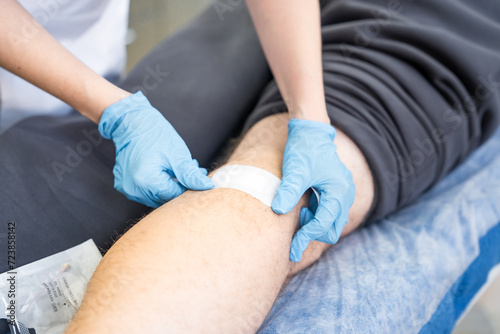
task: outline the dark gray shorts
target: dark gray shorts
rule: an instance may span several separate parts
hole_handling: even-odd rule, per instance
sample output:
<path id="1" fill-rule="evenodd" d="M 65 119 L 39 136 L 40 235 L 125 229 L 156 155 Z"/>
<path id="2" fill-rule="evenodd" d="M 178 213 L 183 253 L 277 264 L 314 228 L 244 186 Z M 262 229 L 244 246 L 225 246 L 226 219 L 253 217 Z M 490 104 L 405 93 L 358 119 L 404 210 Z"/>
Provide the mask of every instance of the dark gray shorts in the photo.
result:
<path id="1" fill-rule="evenodd" d="M 493 133 L 500 121 L 500 5 L 492 0 L 468 1 L 446 0 L 442 1 L 426 0 L 413 1 L 395 0 L 357 0 L 353 1 L 324 1 L 322 12 L 322 24 L 324 83 L 328 111 L 332 124 L 347 134 L 359 147 L 367 160 L 375 181 L 375 199 L 368 220 L 376 220 L 410 203 L 435 184 L 461 162 Z M 276 84 L 273 80 L 265 89 L 257 106 L 245 123 L 245 131 L 259 120 L 274 113 L 287 111 Z"/>
<path id="2" fill-rule="evenodd" d="M 351 137 L 360 148 L 368 161 L 376 183 L 376 196 L 370 217 L 372 221 L 408 204 L 448 173 L 490 136 L 499 123 L 500 51 L 500 10 L 494 1 L 478 0 L 471 5 L 464 1 L 355 0 L 322 2 L 324 79 L 328 111 L 334 125 Z M 128 200 L 113 188 L 114 145 L 97 134 L 96 125 L 76 113 L 67 117 L 34 117 L 23 121 L 0 136 L 0 215 L 4 223 L 15 220 L 17 236 L 17 265 L 22 265 L 66 249 L 91 238 L 104 249 L 134 221 L 148 213 L 150 209 Z M 243 1 L 223 14 L 211 6 L 190 24 L 162 43 L 140 62 L 120 85 L 130 91 L 141 90 L 175 127 L 201 165 L 210 168 L 228 141 L 267 115 L 286 110 L 269 70 Z M 7 234 L 0 232 L 0 244 L 4 244 Z M 0 263 L 0 272 L 7 271 L 6 264 Z"/>

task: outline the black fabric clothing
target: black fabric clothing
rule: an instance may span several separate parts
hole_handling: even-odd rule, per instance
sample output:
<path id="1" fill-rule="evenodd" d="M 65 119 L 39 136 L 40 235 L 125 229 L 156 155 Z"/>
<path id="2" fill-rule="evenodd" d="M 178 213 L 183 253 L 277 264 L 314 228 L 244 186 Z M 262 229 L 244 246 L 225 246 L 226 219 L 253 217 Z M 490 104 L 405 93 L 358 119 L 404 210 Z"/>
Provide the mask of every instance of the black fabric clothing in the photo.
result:
<path id="1" fill-rule="evenodd" d="M 494 1 L 450 1 L 351 0 L 353 1 L 322 1 L 323 64 L 327 108 L 333 124 L 352 138 L 365 155 L 375 179 L 376 197 L 369 219 L 373 221 L 409 203 L 448 173 L 490 136 L 498 125 L 500 116 L 500 6 Z M 104 249 L 133 222 L 151 210 L 128 200 L 113 188 L 114 147 L 112 143 L 98 136 L 95 124 L 76 113 L 68 117 L 33 117 L 18 124 L 0 136 L 0 208 L 3 221 L 16 221 L 17 249 L 16 265 L 22 265 L 66 249 L 91 238 Z M 138 64 L 122 83 L 122 87 L 133 92 L 141 90 L 174 126 L 202 166 L 209 167 L 229 139 L 268 115 L 286 110 L 270 73 L 246 8 L 243 2 L 222 14 L 211 6 L 190 24 L 163 42 Z M 4 243 L 7 234 L 0 231 L 0 243 Z M 0 272 L 7 271 L 6 264 L 1 262 Z"/>

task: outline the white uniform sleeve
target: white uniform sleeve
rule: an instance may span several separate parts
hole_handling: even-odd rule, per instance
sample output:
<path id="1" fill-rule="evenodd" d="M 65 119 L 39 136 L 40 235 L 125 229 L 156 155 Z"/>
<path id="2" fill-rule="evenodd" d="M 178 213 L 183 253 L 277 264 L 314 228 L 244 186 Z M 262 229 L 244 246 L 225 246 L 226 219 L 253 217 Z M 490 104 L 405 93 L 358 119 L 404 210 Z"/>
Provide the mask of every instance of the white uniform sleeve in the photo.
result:
<path id="1" fill-rule="evenodd" d="M 128 23 L 129 0 L 81 0 L 77 1 L 63 0 L 43 0 L 39 1 L 21 0 L 20 2 L 34 17 L 41 24 L 72 53 L 99 74 L 111 80 L 116 79 L 121 75 L 125 67 L 126 59 L 126 48 L 125 41 Z M 22 79 L 0 68 L 0 132 L 22 119 L 33 115 L 50 114 L 61 114 L 68 113 L 71 109 L 68 105 Z"/>

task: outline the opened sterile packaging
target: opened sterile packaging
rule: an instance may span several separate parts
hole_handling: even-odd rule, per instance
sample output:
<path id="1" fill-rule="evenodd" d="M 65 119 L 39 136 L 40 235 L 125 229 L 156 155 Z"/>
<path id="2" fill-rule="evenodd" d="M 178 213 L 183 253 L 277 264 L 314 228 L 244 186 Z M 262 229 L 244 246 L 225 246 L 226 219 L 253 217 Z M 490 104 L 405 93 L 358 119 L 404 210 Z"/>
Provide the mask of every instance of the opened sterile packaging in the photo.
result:
<path id="1" fill-rule="evenodd" d="M 6 326 L 20 333 L 53 334 L 63 333 L 65 328 L 75 314 L 83 298 L 88 283 L 102 257 L 93 240 L 89 240 L 79 245 L 64 251 L 2 274 L 0 276 L 1 314 L 0 334 L 5 334 L 1 331 Z"/>

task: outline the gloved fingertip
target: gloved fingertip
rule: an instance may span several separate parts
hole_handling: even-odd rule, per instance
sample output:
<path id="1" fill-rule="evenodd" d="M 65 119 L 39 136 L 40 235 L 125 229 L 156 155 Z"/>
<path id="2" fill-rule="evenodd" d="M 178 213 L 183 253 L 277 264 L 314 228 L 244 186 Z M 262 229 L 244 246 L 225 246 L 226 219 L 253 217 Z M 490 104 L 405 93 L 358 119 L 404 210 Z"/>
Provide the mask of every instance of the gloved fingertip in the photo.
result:
<path id="1" fill-rule="evenodd" d="M 290 251 L 290 260 L 294 262 L 299 262 L 301 259 L 303 253 L 307 247 L 310 241 L 310 239 L 304 233 L 299 230 L 292 239 Z"/>
<path id="2" fill-rule="evenodd" d="M 289 257 L 290 261 L 295 262 L 300 262 L 301 258 L 301 257 L 296 255 L 295 249 L 291 248 L 289 255 Z"/>
<path id="3" fill-rule="evenodd" d="M 314 216 L 310 209 L 306 207 L 302 207 L 300 212 L 300 216 L 299 221 L 300 221 L 300 225 L 303 226 L 307 223 L 312 219 L 314 218 Z"/>
<path id="4" fill-rule="evenodd" d="M 335 244 L 339 240 L 341 235 L 344 228 L 347 223 L 347 220 L 341 220 L 339 219 L 334 225 L 334 229 L 336 237 L 336 239 Z"/>
<path id="5" fill-rule="evenodd" d="M 215 186 L 212 180 L 212 179 L 205 175 L 204 176 L 202 179 L 201 177 L 204 190 L 206 190 L 213 189 Z"/>
<path id="6" fill-rule="evenodd" d="M 161 199 L 165 202 L 164 203 L 173 199 L 181 195 L 185 192 L 186 189 L 181 185 L 178 183 L 174 181 L 172 182 L 174 182 L 179 186 L 175 186 L 174 189 L 171 189 L 170 194 L 171 195 L 167 198 L 163 198 Z"/>
<path id="7" fill-rule="evenodd" d="M 192 174 L 187 177 L 184 177 L 181 183 L 187 188 L 192 190 L 201 191 L 212 189 L 215 186 L 211 178 L 210 178 L 206 175 L 204 175 L 203 171 L 198 168 L 197 169 L 197 170 L 192 172 Z"/>
<path id="8" fill-rule="evenodd" d="M 284 213 L 282 208 L 281 205 L 281 201 L 277 194 L 274 198 L 271 204 L 271 207 L 273 211 L 277 214 L 282 214 Z"/>
<path id="9" fill-rule="evenodd" d="M 165 172 L 162 179 L 158 184 L 158 188 L 154 194 L 153 201 L 158 203 L 160 206 L 169 201 L 179 196 L 184 193 L 185 189 L 180 183 L 176 181 L 172 178 Z"/>
<path id="10" fill-rule="evenodd" d="M 208 173 L 207 169 L 203 168 L 199 168 L 203 175 L 204 174 L 206 177 L 208 174 Z"/>
<path id="11" fill-rule="evenodd" d="M 199 163 L 197 159 L 192 159 L 193 163 L 197 166 L 195 167 L 199 167 Z"/>
<path id="12" fill-rule="evenodd" d="M 285 214 L 291 211 L 295 205 L 292 201 L 294 200 L 289 197 L 291 196 L 284 193 L 288 190 L 284 190 L 278 189 L 278 191 L 275 197 L 272 202 L 271 206 L 273 211 L 278 214 Z"/>
<path id="13" fill-rule="evenodd" d="M 285 213 L 283 209 L 281 207 L 279 203 L 275 200 L 273 200 L 271 207 L 273 211 L 277 214 L 283 214 Z"/>

